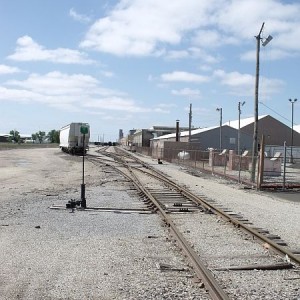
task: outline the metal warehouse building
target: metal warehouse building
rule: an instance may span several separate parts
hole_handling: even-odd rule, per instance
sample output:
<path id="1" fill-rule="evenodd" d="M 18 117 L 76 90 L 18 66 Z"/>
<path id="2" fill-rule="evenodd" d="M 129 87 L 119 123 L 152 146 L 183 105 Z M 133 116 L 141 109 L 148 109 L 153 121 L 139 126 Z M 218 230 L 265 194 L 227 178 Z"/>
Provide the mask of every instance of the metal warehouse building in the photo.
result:
<path id="1" fill-rule="evenodd" d="M 265 145 L 278 145 L 282 146 L 286 140 L 286 142 L 289 147 L 292 143 L 291 141 L 292 139 L 292 132 L 291 128 L 269 115 L 259 116 L 258 125 L 258 140 L 260 140 L 263 134 L 265 138 Z M 241 119 L 240 123 L 241 131 L 242 133 L 253 135 L 254 127 L 254 117 L 250 117 L 252 118 Z M 300 146 L 300 133 L 295 130 L 294 127 L 293 134 L 293 146 Z M 238 120 L 232 121 L 225 123 L 225 124 L 238 129 Z"/>
<path id="2" fill-rule="evenodd" d="M 237 151 L 238 145 L 238 120 L 230 121 L 223 124 L 221 130 L 219 126 L 210 127 L 206 128 L 191 130 L 191 136 L 189 136 L 189 131 L 180 132 L 178 141 L 183 143 L 192 142 L 189 144 L 197 144 L 197 149 L 201 150 L 205 150 L 209 148 L 220 149 L 220 131 L 222 134 L 222 149 L 234 150 Z M 291 145 L 292 135 L 291 127 L 286 125 L 269 115 L 259 116 L 258 127 L 258 142 L 264 134 L 266 145 L 273 145 L 282 146 L 286 140 L 287 145 Z M 243 119 L 240 120 L 240 150 L 252 150 L 254 125 L 254 117 Z M 156 148 L 165 148 L 164 142 L 176 142 L 176 133 L 172 134 L 165 135 L 151 139 L 151 147 Z M 294 130 L 293 131 L 293 146 L 300 146 L 300 133 Z"/>
<path id="3" fill-rule="evenodd" d="M 197 145 L 197 150 L 206 150 L 210 148 L 220 149 L 220 126 L 216 126 L 212 127 L 204 128 L 199 129 L 191 130 L 191 137 L 188 131 L 184 131 L 179 134 L 179 142 L 186 143 L 190 140 L 192 145 Z M 227 125 L 223 125 L 221 129 L 222 135 L 222 149 L 234 150 L 237 151 L 238 145 L 238 130 L 234 128 Z M 176 142 L 176 133 L 154 138 L 151 141 L 151 147 L 156 148 L 165 148 L 165 142 Z M 247 133 L 240 131 L 240 149 L 242 150 L 251 149 L 252 145 L 252 136 Z"/>

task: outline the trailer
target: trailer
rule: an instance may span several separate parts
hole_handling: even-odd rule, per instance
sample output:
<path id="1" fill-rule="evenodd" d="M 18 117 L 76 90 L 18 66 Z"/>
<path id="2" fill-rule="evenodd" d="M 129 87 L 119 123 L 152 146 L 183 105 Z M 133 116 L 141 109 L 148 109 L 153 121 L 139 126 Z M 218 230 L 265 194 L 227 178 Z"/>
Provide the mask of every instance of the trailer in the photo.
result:
<path id="1" fill-rule="evenodd" d="M 85 154 L 88 149 L 89 140 L 90 136 L 90 128 L 88 123 L 70 123 L 60 129 L 60 143 L 59 148 L 60 146 L 61 150 L 67 153 L 73 154 L 81 154 L 79 155 Z M 83 127 L 88 129 L 86 134 L 81 133 L 81 128 Z"/>

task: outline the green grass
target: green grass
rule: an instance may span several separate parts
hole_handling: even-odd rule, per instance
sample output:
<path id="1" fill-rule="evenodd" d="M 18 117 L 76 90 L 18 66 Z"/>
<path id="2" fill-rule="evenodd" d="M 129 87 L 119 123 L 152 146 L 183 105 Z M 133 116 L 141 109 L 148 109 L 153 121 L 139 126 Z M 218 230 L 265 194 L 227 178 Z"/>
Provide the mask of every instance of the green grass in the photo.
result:
<path id="1" fill-rule="evenodd" d="M 24 149 L 41 148 L 59 148 L 59 144 L 54 143 L 48 144 L 35 144 L 23 143 L 19 144 L 13 143 L 0 143 L 0 150 L 4 150 L 19 149 Z"/>

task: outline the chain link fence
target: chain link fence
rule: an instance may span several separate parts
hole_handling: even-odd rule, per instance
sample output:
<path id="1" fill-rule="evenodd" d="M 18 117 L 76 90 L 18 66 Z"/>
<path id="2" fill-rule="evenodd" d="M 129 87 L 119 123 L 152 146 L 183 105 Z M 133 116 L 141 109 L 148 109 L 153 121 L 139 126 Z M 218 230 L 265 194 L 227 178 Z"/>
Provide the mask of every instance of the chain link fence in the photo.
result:
<path id="1" fill-rule="evenodd" d="M 146 155 L 158 160 L 158 162 L 166 161 L 172 163 L 198 171 L 220 176 L 236 181 L 238 183 L 243 183 L 261 189 L 295 189 L 300 188 L 300 147 L 272 146 L 266 146 L 263 153 L 261 150 L 256 160 L 257 164 L 255 174 L 255 181 L 251 183 L 252 161 L 252 156 L 248 151 L 244 151 L 241 155 L 237 155 L 233 150 L 226 150 L 218 151 L 211 149 L 204 151 L 193 149 L 186 147 L 180 147 L 180 144 L 172 143 L 172 147 L 159 148 L 137 147 L 136 152 Z"/>

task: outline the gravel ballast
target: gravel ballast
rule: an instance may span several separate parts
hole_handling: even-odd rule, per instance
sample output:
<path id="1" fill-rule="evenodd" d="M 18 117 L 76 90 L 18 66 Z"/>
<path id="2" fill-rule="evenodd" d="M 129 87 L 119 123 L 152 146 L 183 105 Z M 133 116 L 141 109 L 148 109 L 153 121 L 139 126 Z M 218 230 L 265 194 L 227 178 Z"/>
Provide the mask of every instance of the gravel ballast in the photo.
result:
<path id="1" fill-rule="evenodd" d="M 122 211 L 117 208 L 144 209 L 144 204 L 126 180 L 119 175 L 104 168 L 99 173 L 99 167 L 87 161 L 85 178 L 87 205 L 100 207 L 115 208 L 116 212 L 50 209 L 51 205 L 64 205 L 71 199 L 80 200 L 80 186 L 82 178 L 82 157 L 67 156 L 58 149 L 44 149 L 0 151 L 2 192 L 0 196 L 0 256 L 2 271 L 0 275 L 0 293 L 2 299 L 209 299 L 207 292 L 196 282 L 186 260 L 173 242 L 167 229 L 156 214 L 145 214 Z M 278 234 L 292 249 L 300 249 L 300 203 L 287 201 L 272 195 L 250 190 L 245 190 L 237 184 L 231 184 L 219 178 L 191 176 L 187 169 L 169 163 L 157 164 L 156 160 L 138 156 L 186 186 L 197 194 L 213 200 L 250 220 L 255 226 L 268 229 L 271 233 Z M 299 282 L 300 273 L 295 273 L 295 280 L 290 280 L 290 274 L 286 272 L 285 287 L 280 294 L 273 293 L 263 294 L 264 291 L 278 290 L 283 275 L 264 271 L 265 283 L 248 284 L 254 280 L 250 277 L 248 282 L 239 279 L 237 273 L 216 272 L 234 299 L 300 299 Z M 215 217 L 211 227 L 205 228 L 212 216 L 194 214 L 187 223 L 179 214 L 175 221 L 197 251 L 206 253 L 209 264 L 218 267 L 231 263 L 225 253 L 217 257 L 212 245 L 219 247 L 205 231 L 213 234 L 216 238 L 221 235 L 216 226 L 222 221 Z M 265 250 L 251 241 L 244 256 Z M 212 243 L 204 249 L 205 245 L 199 241 L 206 236 Z M 236 229 L 224 228 L 230 231 L 235 239 Z M 170 270 L 161 270 L 164 265 L 171 266 Z M 263 257 L 258 263 L 265 261 Z M 256 271 L 260 276 L 262 271 Z M 216 256 L 210 260 L 212 254 Z"/>
<path id="2" fill-rule="evenodd" d="M 1 263 L 0 286 L 1 299 L 119 299 L 209 299 L 206 291 L 194 282 L 193 276 L 180 252 L 169 238 L 168 230 L 163 225 L 157 214 L 146 214 L 118 212 L 86 211 L 55 210 L 50 208 L 53 204 L 64 206 L 71 199 L 80 199 L 80 187 L 82 175 L 81 158 L 69 156 L 56 149 L 40 149 L 0 151 L 2 192 L 0 197 L 0 259 Z M 133 193 L 130 185 L 116 174 L 99 172 L 100 168 L 86 161 L 86 196 L 88 206 L 96 206 L 118 208 L 145 208 L 138 196 Z M 165 271 L 160 268 L 161 264 L 173 266 L 174 270 Z"/>

